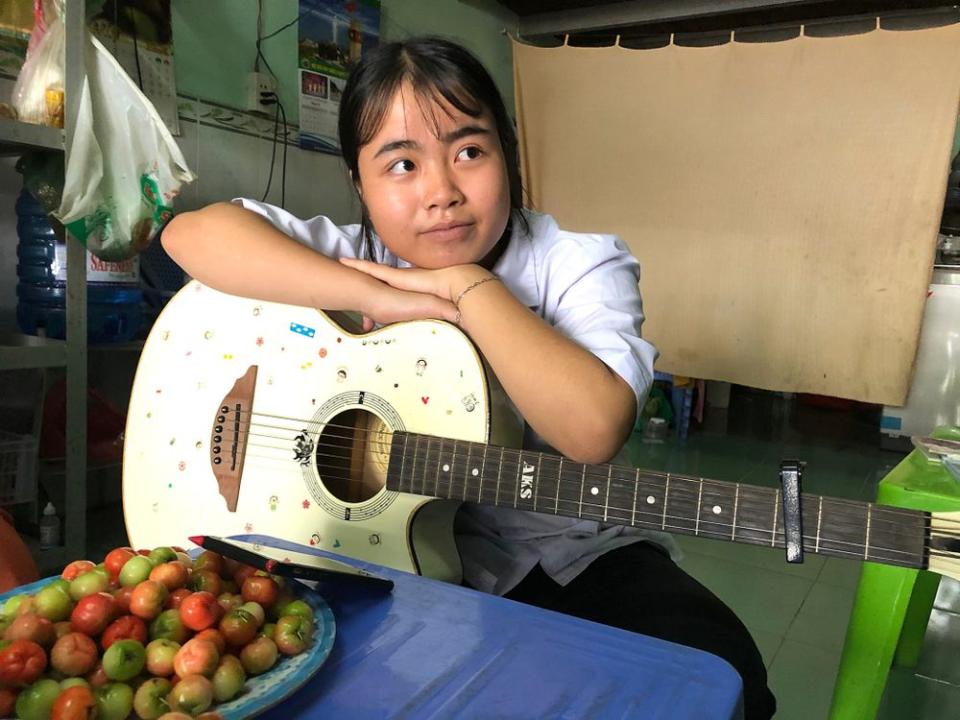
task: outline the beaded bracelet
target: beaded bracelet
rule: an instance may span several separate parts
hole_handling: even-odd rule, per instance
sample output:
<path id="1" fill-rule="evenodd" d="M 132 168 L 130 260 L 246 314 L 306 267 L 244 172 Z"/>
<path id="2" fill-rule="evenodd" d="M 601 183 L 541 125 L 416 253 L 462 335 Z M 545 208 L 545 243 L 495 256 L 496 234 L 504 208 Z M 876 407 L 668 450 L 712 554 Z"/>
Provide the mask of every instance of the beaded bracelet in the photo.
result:
<path id="1" fill-rule="evenodd" d="M 461 317 L 460 302 L 466 294 L 475 288 L 489 281 L 495 280 L 499 280 L 499 278 L 493 275 L 492 275 L 476 281 L 469 285 L 463 290 L 459 294 L 453 303 L 457 309 L 457 313 L 455 322 L 458 326 L 461 321 Z"/>

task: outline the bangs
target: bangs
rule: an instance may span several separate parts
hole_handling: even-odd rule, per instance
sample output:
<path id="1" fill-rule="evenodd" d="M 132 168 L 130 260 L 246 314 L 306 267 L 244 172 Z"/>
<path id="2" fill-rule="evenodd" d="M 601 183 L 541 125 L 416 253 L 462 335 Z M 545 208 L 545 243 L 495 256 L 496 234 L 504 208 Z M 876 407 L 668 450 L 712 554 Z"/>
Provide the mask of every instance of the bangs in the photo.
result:
<path id="1" fill-rule="evenodd" d="M 359 149 L 370 143 L 382 127 L 386 115 L 398 93 L 402 94 L 404 84 L 409 82 L 417 108 L 432 126 L 434 135 L 439 138 L 441 130 L 439 111 L 449 118 L 453 118 L 453 109 L 474 118 L 481 116 L 485 108 L 479 99 L 480 93 L 478 88 L 471 88 L 469 80 L 458 67 L 443 62 L 426 62 L 420 57 L 416 63 L 407 53 L 403 53 L 394 71 L 383 77 L 381 82 L 372 88 L 367 102 L 362 109 L 356 130 Z"/>

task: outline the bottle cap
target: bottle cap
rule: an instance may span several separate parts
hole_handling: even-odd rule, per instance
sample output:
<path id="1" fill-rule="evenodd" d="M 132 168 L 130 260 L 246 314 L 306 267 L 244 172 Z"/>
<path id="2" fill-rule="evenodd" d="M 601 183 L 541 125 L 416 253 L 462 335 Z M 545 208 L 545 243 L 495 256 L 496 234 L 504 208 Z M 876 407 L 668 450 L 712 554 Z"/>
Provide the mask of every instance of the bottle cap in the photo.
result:
<path id="1" fill-rule="evenodd" d="M 48 502 L 46 506 L 43 511 L 43 516 L 56 516 L 56 509 L 52 502 Z"/>

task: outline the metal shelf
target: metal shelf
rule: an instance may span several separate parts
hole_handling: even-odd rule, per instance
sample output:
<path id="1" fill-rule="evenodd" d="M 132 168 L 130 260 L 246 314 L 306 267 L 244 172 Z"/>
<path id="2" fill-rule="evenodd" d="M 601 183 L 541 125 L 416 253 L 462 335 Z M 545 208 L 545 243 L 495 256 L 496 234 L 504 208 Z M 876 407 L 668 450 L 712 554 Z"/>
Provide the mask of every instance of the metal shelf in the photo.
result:
<path id="1" fill-rule="evenodd" d="M 60 343 L 55 341 L 27 342 L 11 345 L 0 344 L 0 370 L 40 367 L 64 367 L 66 376 L 66 402 L 65 495 L 63 511 L 63 543 L 61 547 L 41 550 L 37 544 L 27 543 L 43 572 L 60 570 L 67 560 L 85 557 L 87 541 L 87 373 L 88 369 L 86 251 L 83 245 L 71 236 L 67 238 L 66 320 L 68 341 Z M 72 141 L 72 131 L 77 125 L 80 98 L 85 78 L 84 51 L 86 44 L 85 10 L 87 0 L 71 0 L 64 3 L 65 109 L 64 117 L 65 129 L 30 124 L 7 119 L 0 119 L 0 156 L 18 155 L 33 149 L 61 151 L 69 158 Z"/>
<path id="2" fill-rule="evenodd" d="M 66 342 L 23 335 L 15 335 L 10 337 L 0 339 L 0 371 L 21 369 L 66 367 Z"/>
<path id="3" fill-rule="evenodd" d="M 0 155 L 4 156 L 17 155 L 29 150 L 39 149 L 63 151 L 65 142 L 63 129 L 48 126 L 32 124 L 10 119 L 0 118 Z"/>

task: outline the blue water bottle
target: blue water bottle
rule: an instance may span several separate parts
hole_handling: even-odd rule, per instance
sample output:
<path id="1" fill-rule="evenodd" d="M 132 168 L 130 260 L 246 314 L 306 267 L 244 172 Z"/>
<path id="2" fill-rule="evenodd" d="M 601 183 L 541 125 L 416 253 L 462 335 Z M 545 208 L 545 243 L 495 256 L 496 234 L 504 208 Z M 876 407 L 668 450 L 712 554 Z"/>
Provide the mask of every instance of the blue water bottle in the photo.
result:
<path id="1" fill-rule="evenodd" d="M 58 238 L 44 209 L 28 190 L 22 189 L 16 203 L 18 246 L 17 322 L 21 332 L 36 336 L 42 329 L 47 338 L 66 339 L 66 244 Z M 118 263 L 101 261 L 87 251 L 88 309 L 88 342 L 94 343 L 127 342 L 135 337 L 143 323 L 142 296 L 137 258 Z"/>

